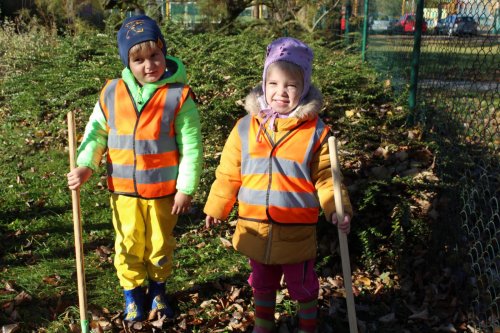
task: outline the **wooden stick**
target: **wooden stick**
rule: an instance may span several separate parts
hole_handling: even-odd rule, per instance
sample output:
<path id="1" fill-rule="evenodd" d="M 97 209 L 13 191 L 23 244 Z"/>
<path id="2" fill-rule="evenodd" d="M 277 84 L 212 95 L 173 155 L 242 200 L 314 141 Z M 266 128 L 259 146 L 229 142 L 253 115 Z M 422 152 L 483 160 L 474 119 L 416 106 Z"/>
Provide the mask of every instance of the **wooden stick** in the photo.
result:
<path id="1" fill-rule="evenodd" d="M 339 229 L 338 232 L 340 248 L 342 266 L 346 296 L 350 333 L 358 333 L 353 291 L 352 290 L 352 285 L 351 270 L 349 258 L 349 252 L 348 248 L 347 235 Z M 338 226 L 344 219 L 344 208 L 342 202 L 342 192 L 341 190 L 342 176 L 338 159 L 337 146 L 336 138 L 333 135 L 328 141 L 333 182 L 335 204 L 338 221 Z"/>
<path id="2" fill-rule="evenodd" d="M 89 322 L 87 316 L 87 305 L 86 288 L 84 268 L 83 243 L 82 238 L 81 208 L 80 207 L 80 193 L 79 189 L 70 191 L 72 192 L 72 203 L 73 219 L 75 246 L 78 292 L 81 328 L 82 333 L 89 333 Z M 76 169 L 76 130 L 74 112 L 70 111 L 67 115 L 68 127 L 68 137 L 70 161 L 70 170 Z"/>

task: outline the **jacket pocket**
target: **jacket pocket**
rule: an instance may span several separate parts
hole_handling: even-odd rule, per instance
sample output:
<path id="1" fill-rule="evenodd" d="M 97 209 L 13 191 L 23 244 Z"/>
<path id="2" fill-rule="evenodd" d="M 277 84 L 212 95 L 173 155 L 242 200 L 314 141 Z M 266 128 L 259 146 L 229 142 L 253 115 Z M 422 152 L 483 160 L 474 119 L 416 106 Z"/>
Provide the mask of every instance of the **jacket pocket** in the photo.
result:
<path id="1" fill-rule="evenodd" d="M 233 247 L 241 253 L 251 258 L 260 262 L 264 262 L 265 258 L 265 251 L 268 242 L 266 238 L 267 234 L 264 235 L 260 233 L 262 228 L 266 228 L 267 231 L 269 226 L 263 223 L 251 222 L 239 220 L 236 226 L 235 232 L 233 236 Z"/>
<path id="2" fill-rule="evenodd" d="M 280 224 L 279 229 L 279 237 L 278 235 L 280 241 L 293 242 L 300 242 L 309 239 L 315 240 L 316 225 L 312 226 L 281 226 Z"/>

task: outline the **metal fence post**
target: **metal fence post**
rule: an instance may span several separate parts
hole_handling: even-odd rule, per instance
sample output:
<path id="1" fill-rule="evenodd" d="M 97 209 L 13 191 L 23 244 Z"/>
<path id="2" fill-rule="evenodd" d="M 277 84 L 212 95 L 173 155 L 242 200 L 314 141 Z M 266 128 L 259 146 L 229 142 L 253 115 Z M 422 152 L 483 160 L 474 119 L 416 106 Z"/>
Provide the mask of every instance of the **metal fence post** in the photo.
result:
<path id="1" fill-rule="evenodd" d="M 413 47 L 410 80 L 409 103 L 410 115 L 409 122 L 414 124 L 415 118 L 416 106 L 417 100 L 418 76 L 420 57 L 421 43 L 423 20 L 423 14 L 424 0 L 418 0 L 415 20 L 414 43 Z"/>
<path id="2" fill-rule="evenodd" d="M 345 44 L 347 47 L 350 43 L 349 33 L 350 21 L 349 23 L 350 20 L 352 9 L 351 1 L 349 0 L 346 1 L 345 14 L 345 18 L 344 16 L 345 22 Z"/>
<path id="3" fill-rule="evenodd" d="M 369 0 L 364 0 L 364 19 L 363 26 L 362 45 L 362 61 L 364 62 L 366 59 L 366 48 L 368 36 L 368 24 L 369 18 L 368 16 Z"/>

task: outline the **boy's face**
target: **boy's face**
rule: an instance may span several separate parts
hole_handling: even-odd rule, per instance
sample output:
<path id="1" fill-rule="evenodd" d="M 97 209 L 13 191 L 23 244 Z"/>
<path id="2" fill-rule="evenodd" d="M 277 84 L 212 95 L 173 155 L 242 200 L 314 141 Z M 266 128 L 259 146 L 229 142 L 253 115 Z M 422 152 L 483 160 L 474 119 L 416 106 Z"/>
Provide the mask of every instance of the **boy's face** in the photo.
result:
<path id="1" fill-rule="evenodd" d="M 163 75 L 166 69 L 166 62 L 165 57 L 162 52 L 158 47 L 145 47 L 129 55 L 129 67 L 137 81 L 142 85 L 158 81 Z"/>
<path id="2" fill-rule="evenodd" d="M 303 80 L 289 72 L 277 66 L 268 69 L 265 87 L 266 102 L 272 109 L 280 114 L 286 114 L 292 111 L 299 103 L 303 88 Z"/>

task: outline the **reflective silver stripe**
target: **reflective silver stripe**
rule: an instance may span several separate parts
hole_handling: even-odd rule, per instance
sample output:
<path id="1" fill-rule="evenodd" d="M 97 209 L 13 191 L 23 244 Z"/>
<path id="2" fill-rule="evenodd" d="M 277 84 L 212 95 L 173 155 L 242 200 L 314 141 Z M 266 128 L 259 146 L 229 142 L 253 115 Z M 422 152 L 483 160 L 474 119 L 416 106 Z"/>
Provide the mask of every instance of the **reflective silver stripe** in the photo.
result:
<path id="1" fill-rule="evenodd" d="M 321 138 L 322 133 L 325 129 L 325 125 L 323 121 L 319 118 L 316 123 L 316 127 L 313 135 L 309 143 L 305 153 L 305 158 L 302 164 L 303 166 L 307 167 L 311 161 L 314 154 L 313 148 L 318 142 Z M 310 180 L 310 176 L 306 179 Z"/>
<path id="2" fill-rule="evenodd" d="M 178 170 L 178 166 L 167 167 L 154 169 L 144 170 L 139 170 L 135 171 L 135 178 L 138 184 L 150 184 L 173 180 L 177 179 Z M 128 165 L 108 164 L 107 167 L 108 175 L 113 175 L 113 177 L 131 179 L 134 173 L 134 165 Z"/>
<path id="3" fill-rule="evenodd" d="M 238 195 L 238 201 L 241 203 L 245 203 L 254 205 L 258 205 L 265 206 L 266 204 L 266 199 L 267 191 L 263 190 L 254 190 L 243 187 L 240 187 L 240 189 Z"/>
<path id="4" fill-rule="evenodd" d="M 167 137 L 169 138 L 163 138 L 158 141 L 154 140 L 137 140 L 135 143 L 135 150 L 137 155 L 158 154 L 176 150 L 177 146 L 175 138 Z"/>
<path id="5" fill-rule="evenodd" d="M 241 168 L 241 172 L 242 176 L 246 175 L 259 174 L 265 174 L 269 172 L 269 165 L 268 167 L 269 161 L 268 163 L 269 158 L 254 158 L 256 159 L 244 158 L 246 159 L 242 159 Z M 246 145 L 242 145 L 242 152 L 243 150 L 243 146 L 248 146 Z"/>
<path id="6" fill-rule="evenodd" d="M 108 148 L 113 149 L 133 149 L 133 135 L 117 135 L 116 133 L 116 129 L 113 128 L 109 130 L 108 137 Z M 114 113 L 110 113 L 110 115 L 113 114 L 114 116 Z"/>
<path id="7" fill-rule="evenodd" d="M 274 157 L 272 157 L 272 167 L 273 173 L 280 173 L 290 177 L 299 178 L 305 179 L 311 181 L 311 178 L 307 168 L 303 168 L 296 162 L 292 160 L 285 159 Z M 241 170 L 242 175 L 263 174 L 267 174 L 269 171 L 269 158 L 257 158 L 255 159 L 246 159 L 242 161 Z"/>
<path id="8" fill-rule="evenodd" d="M 165 97 L 166 98 L 163 111 L 162 120 L 160 131 L 160 135 L 159 140 L 170 139 L 169 135 L 172 123 L 175 117 L 175 111 L 181 100 L 184 84 L 177 83 L 169 85 L 167 93 Z"/>
<path id="9" fill-rule="evenodd" d="M 136 180 L 138 184 L 151 184 L 163 182 L 177 179 L 178 171 L 178 166 L 174 166 L 170 167 L 159 168 L 146 170 L 136 170 Z"/>
<path id="10" fill-rule="evenodd" d="M 288 192 L 269 190 L 269 201 L 271 205 L 290 208 L 294 208 L 298 207 L 303 208 L 317 208 L 319 204 L 318 200 L 313 193 L 303 192 Z M 241 187 L 238 196 L 238 200 L 242 203 L 266 206 L 266 191 L 262 190 L 255 190 Z"/>
<path id="11" fill-rule="evenodd" d="M 113 175 L 113 177 L 124 178 L 131 178 L 133 174 L 134 170 L 134 166 L 132 165 L 128 165 L 114 164 L 108 163 L 107 166 L 107 174 L 109 175 Z"/>
<path id="12" fill-rule="evenodd" d="M 288 176 L 298 178 L 305 179 L 310 182 L 311 182 L 310 170 L 305 163 L 300 164 L 295 161 L 273 157 L 273 163 L 272 167 L 273 173 L 279 173 Z"/>
<path id="13" fill-rule="evenodd" d="M 119 81 L 119 79 L 113 79 L 108 85 L 105 92 L 104 99 L 104 104 L 107 106 L 109 115 L 108 124 L 111 128 L 116 128 L 115 117 L 115 111 L 114 113 L 115 105 L 115 97 L 116 87 Z"/>
<path id="14" fill-rule="evenodd" d="M 249 159 L 248 148 L 248 140 L 250 140 L 253 138 L 249 138 L 249 133 L 250 125 L 252 118 L 250 115 L 247 115 L 241 119 L 238 124 L 238 130 L 239 136 L 241 140 L 242 146 L 241 144 L 242 153 L 241 151 L 242 161 L 242 165 L 246 160 L 248 157 Z"/>

